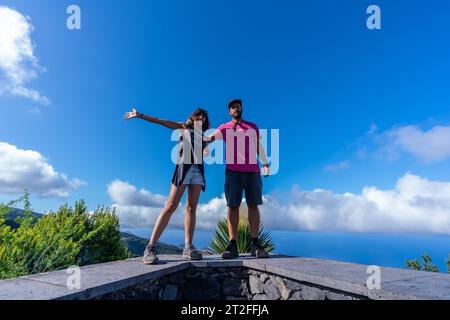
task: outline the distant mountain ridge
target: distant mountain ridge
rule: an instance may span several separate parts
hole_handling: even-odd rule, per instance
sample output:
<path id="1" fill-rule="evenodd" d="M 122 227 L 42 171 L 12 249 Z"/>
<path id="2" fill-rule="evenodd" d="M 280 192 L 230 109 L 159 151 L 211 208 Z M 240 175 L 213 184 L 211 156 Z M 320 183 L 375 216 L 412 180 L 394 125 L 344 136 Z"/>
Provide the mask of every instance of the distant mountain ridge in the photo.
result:
<path id="1" fill-rule="evenodd" d="M 137 257 L 142 256 L 143 253 L 149 241 L 128 232 L 121 232 L 121 238 L 128 248 L 132 256 Z M 17 218 L 23 216 L 24 210 L 12 208 L 10 212 L 6 215 L 6 224 L 15 229 L 19 227 L 19 225 L 16 221 Z M 174 245 L 164 243 L 160 243 L 157 247 L 157 251 L 161 254 L 182 254 L 182 249 Z M 45 215 L 39 213 L 33 212 L 33 217 L 35 220 L 35 222 Z"/>
<path id="2" fill-rule="evenodd" d="M 137 257 L 142 255 L 149 241 L 143 238 L 137 236 L 128 232 L 121 232 L 121 237 L 127 246 L 129 250 L 133 256 Z M 163 254 L 182 254 L 182 249 L 174 245 L 163 243 L 158 243 L 156 249 L 158 253 Z"/>
<path id="3" fill-rule="evenodd" d="M 6 215 L 6 224 L 10 226 L 11 228 L 15 229 L 19 227 L 19 225 L 16 221 L 16 219 L 22 216 L 23 216 L 24 210 L 19 209 L 15 208 L 11 208 L 11 211 L 7 214 Z M 43 214 L 38 214 L 40 213 L 33 212 L 32 214 L 35 222 L 42 217 L 43 217 Z"/>

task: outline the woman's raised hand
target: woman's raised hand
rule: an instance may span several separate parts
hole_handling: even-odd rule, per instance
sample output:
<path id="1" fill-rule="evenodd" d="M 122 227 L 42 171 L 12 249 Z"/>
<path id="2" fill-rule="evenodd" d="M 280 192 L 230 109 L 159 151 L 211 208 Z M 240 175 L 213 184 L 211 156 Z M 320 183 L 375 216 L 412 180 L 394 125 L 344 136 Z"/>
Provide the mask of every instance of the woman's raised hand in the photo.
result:
<path id="1" fill-rule="evenodd" d="M 142 116 L 142 114 L 138 112 L 134 107 L 131 112 L 127 112 L 124 117 L 125 120 L 130 120 L 136 118 L 141 118 Z"/>
<path id="2" fill-rule="evenodd" d="M 192 118 L 188 118 L 185 124 L 183 124 L 187 127 L 192 126 L 194 126 L 194 122 Z"/>

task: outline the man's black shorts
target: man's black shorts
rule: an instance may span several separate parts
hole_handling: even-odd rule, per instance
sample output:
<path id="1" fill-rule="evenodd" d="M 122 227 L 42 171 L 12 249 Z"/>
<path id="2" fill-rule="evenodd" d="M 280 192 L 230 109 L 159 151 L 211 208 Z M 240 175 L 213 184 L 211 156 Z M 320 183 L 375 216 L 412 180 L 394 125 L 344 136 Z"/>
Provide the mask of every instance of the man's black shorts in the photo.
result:
<path id="1" fill-rule="evenodd" d="M 232 171 L 227 169 L 225 176 L 225 194 L 227 202 L 227 206 L 233 208 L 240 207 L 242 200 L 243 192 L 245 192 L 246 204 L 252 206 L 259 205 L 263 205 L 262 196 L 262 190 L 263 186 L 261 176 L 261 174 L 256 172 L 242 172 Z"/>

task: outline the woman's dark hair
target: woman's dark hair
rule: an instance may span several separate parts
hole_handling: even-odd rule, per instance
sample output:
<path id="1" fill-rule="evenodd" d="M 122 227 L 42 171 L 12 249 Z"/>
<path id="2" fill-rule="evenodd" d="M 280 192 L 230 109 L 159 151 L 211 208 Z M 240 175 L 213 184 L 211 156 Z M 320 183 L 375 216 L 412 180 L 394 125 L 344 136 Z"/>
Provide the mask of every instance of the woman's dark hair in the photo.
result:
<path id="1" fill-rule="evenodd" d="M 202 130 L 205 131 L 206 131 L 211 128 L 209 118 L 208 113 L 205 109 L 199 108 L 193 112 L 189 118 L 190 121 L 189 122 L 188 126 L 193 128 L 195 119 L 198 115 L 203 115 L 204 121 L 203 119 Z"/>

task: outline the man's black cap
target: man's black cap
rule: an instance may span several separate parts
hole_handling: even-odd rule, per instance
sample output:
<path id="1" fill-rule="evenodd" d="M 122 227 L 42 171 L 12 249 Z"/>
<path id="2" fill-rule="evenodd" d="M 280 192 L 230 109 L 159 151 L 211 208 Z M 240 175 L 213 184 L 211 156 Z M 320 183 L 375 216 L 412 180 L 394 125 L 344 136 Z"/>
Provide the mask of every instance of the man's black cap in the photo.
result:
<path id="1" fill-rule="evenodd" d="M 228 109 L 232 109 L 230 108 L 234 105 L 232 104 L 239 103 L 242 107 L 242 100 L 240 99 L 235 99 L 231 101 L 230 101 L 228 105 Z"/>

